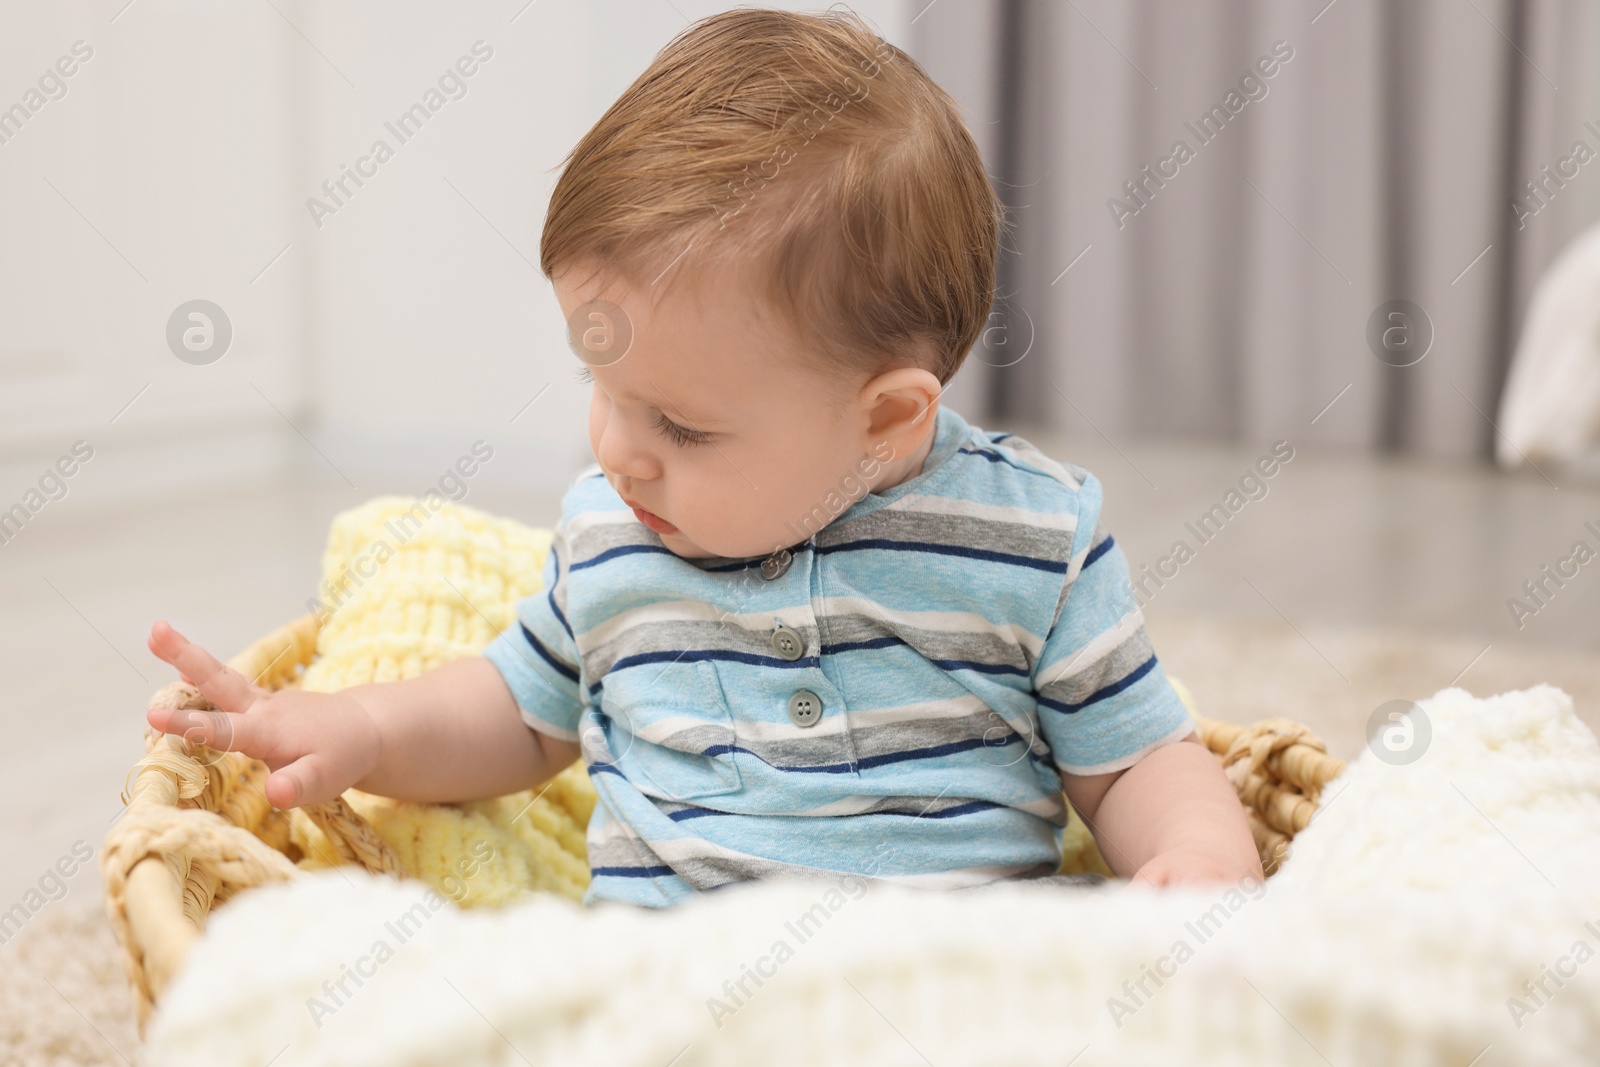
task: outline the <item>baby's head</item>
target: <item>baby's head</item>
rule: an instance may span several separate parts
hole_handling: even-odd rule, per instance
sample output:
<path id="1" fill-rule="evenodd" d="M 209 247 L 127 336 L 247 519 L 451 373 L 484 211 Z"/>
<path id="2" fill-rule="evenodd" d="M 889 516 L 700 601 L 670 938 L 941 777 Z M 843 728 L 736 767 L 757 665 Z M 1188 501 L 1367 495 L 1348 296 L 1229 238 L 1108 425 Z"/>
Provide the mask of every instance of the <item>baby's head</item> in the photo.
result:
<path id="1" fill-rule="evenodd" d="M 584 376 L 594 379 L 589 428 L 594 455 L 614 488 L 680 557 L 754 557 L 807 539 L 863 495 L 913 477 L 931 445 L 938 397 L 985 326 L 991 307 L 1002 209 L 955 103 L 904 53 L 883 41 L 853 16 L 742 9 L 701 20 L 669 44 L 575 147 L 554 190 L 542 236 L 541 269 L 553 281 Z"/>

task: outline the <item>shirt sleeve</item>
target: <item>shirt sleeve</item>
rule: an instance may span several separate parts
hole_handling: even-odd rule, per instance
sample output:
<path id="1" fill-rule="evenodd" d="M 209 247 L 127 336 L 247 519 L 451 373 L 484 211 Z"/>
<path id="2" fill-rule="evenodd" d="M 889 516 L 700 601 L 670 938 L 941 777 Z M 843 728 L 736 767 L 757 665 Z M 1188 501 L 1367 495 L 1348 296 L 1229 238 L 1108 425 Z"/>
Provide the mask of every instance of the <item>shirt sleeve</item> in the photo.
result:
<path id="1" fill-rule="evenodd" d="M 1168 679 L 1151 646 L 1122 551 L 1100 521 L 1102 490 L 1097 478 L 1085 471 L 1080 489 L 1073 552 L 1055 618 L 1035 666 L 1033 679 L 1041 731 L 1060 771 L 1080 775 L 1102 774 L 1130 767 L 1156 748 L 1181 739 L 1195 726 L 1190 713 Z"/>
<path id="2" fill-rule="evenodd" d="M 577 724 L 585 702 L 580 681 L 581 661 L 566 609 L 568 552 L 565 519 L 556 526 L 543 568 L 543 585 L 540 592 L 520 600 L 516 607 L 517 621 L 492 641 L 482 654 L 500 671 L 512 693 L 524 720 L 530 727 L 565 741 L 578 742 Z"/>

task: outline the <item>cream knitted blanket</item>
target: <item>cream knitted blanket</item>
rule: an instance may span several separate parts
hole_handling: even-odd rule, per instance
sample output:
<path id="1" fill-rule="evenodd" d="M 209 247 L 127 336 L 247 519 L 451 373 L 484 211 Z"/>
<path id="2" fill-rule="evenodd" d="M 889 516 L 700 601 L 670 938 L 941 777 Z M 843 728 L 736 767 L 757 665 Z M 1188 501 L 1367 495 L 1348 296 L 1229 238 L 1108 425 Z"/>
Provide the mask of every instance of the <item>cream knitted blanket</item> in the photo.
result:
<path id="1" fill-rule="evenodd" d="M 1422 703 L 1434 731 L 1427 754 L 1408 766 L 1391 766 L 1364 752 L 1332 786 L 1280 874 L 1252 892 L 1235 889 L 1053 889 L 1016 884 L 945 893 L 881 883 L 772 882 L 725 889 L 662 913 L 605 905 L 587 911 L 555 895 L 499 910 L 461 911 L 422 887 L 342 869 L 245 893 L 218 911 L 161 1005 L 148 1037 L 152 1065 L 247 1067 L 561 1064 L 655 1067 L 725 1064 L 1000 1065 L 1414 1065 L 1554 1067 L 1600 1061 L 1600 747 L 1561 690 L 1544 686 L 1482 700 L 1450 688 Z"/>

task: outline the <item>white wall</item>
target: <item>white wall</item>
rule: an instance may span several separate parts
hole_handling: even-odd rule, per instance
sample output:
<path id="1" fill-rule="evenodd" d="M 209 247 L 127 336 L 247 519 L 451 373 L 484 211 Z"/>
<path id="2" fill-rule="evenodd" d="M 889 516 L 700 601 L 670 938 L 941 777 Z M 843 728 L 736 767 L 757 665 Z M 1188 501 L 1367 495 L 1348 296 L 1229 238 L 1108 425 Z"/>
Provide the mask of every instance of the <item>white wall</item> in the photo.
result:
<path id="1" fill-rule="evenodd" d="M 290 411 L 304 404 L 304 378 L 296 362 L 304 326 L 294 274 L 282 263 L 253 287 L 249 282 L 283 244 L 296 218 L 288 193 L 293 172 L 293 51 L 272 8 L 136 5 L 113 20 L 115 6 L 13 5 L 0 11 L 0 109 L 27 102 L 29 89 L 79 40 L 92 55 L 66 81 L 66 96 L 43 104 L 0 148 L 0 506 L 6 507 L 79 437 L 95 448 L 95 458 L 72 483 L 81 498 L 186 487 L 260 475 L 283 464 L 282 421 L 255 389 Z M 214 367 L 196 367 L 177 361 L 164 342 L 166 319 L 176 305 L 200 296 L 226 307 L 238 328 L 230 353 Z M 206 449 L 182 447 L 204 438 Z"/>

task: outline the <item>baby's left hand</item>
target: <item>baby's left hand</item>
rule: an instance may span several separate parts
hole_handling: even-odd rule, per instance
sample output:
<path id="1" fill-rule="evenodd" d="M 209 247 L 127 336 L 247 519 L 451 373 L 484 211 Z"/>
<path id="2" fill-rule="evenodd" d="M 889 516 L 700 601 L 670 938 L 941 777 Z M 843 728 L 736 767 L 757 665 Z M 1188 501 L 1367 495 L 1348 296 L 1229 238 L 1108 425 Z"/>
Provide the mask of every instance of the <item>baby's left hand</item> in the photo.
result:
<path id="1" fill-rule="evenodd" d="M 1216 847 L 1180 846 L 1158 854 L 1137 870 L 1131 880 L 1158 887 L 1185 883 L 1202 884 L 1222 882 L 1237 883 L 1249 877 L 1259 883 L 1264 877 L 1258 860 L 1253 856 L 1247 861 L 1242 857 L 1231 856 L 1226 849 Z"/>

